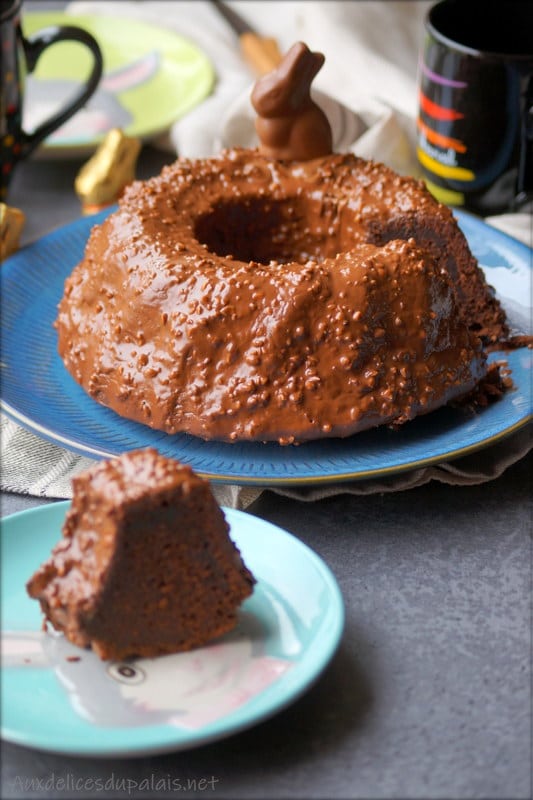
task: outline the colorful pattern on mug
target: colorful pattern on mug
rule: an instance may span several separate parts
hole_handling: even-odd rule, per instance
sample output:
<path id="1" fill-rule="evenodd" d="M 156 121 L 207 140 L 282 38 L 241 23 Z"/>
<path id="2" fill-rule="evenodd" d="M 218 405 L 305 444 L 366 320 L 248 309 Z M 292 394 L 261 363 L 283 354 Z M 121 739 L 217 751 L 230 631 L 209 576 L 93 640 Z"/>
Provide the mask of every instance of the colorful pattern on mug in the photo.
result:
<path id="1" fill-rule="evenodd" d="M 22 91 L 21 81 L 17 77 L 16 60 L 16 45 L 13 40 L 13 34 L 14 28 L 10 25 L 2 25 L 2 80 L 0 104 L 0 168 L 3 178 L 0 182 L 0 200 L 4 200 L 7 193 L 7 182 L 14 166 L 20 156 L 21 146 L 16 133 L 21 126 L 22 103 L 21 99 Z"/>
<path id="2" fill-rule="evenodd" d="M 434 101 L 420 88 L 419 93 L 419 106 L 420 112 L 417 119 L 418 137 L 418 144 L 417 153 L 420 164 L 429 172 L 441 178 L 467 183 L 475 180 L 476 176 L 473 171 L 460 165 L 458 161 L 458 154 L 464 154 L 469 150 L 463 141 L 439 129 L 439 123 L 448 128 L 450 123 L 464 118 L 464 114 L 455 108 Z M 421 73 L 429 83 L 457 90 L 466 89 L 468 85 L 467 81 L 454 80 L 431 70 L 420 58 L 419 69 Z M 423 112 L 425 119 L 420 116 Z"/>

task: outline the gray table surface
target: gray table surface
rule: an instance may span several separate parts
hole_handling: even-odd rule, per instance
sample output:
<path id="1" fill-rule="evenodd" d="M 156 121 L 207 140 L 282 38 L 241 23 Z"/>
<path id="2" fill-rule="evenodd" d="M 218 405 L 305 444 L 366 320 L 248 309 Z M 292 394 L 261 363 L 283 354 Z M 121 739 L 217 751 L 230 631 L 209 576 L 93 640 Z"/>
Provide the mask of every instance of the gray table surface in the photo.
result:
<path id="1" fill-rule="evenodd" d="M 419 798 L 428 799 L 476 798 L 506 800 L 531 797 L 531 624 L 532 550 L 531 459 L 527 457 L 489 484 L 461 489 L 434 483 L 406 492 L 359 497 L 345 495 L 309 504 L 283 498 L 266 491 L 249 511 L 287 529 L 315 550 L 334 571 L 345 599 L 346 627 L 338 652 L 312 688 L 289 708 L 247 731 L 191 751 L 148 758 L 109 760 L 66 757 L 2 743 L 2 798 L 151 797 L 146 786 L 160 779 L 180 779 L 182 788 L 207 779 L 209 789 L 158 791 L 158 796 L 194 797 L 206 793 L 219 798 Z M 9 200 L 28 214 L 24 243 L 80 216 L 72 184 L 81 163 L 30 160 L 17 169 Z M 140 160 L 140 178 L 156 173 L 169 156 L 145 147 Z M 3 493 L 2 516 L 43 503 L 41 499 Z M 109 781 L 110 791 L 92 791 L 95 778 Z"/>

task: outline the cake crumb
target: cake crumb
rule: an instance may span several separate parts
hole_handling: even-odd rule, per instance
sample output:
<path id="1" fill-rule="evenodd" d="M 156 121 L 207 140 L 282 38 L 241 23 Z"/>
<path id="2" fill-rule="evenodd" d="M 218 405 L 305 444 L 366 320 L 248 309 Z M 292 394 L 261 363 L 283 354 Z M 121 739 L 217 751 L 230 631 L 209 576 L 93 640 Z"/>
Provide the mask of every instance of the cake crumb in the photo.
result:
<path id="1" fill-rule="evenodd" d="M 477 385 L 474 390 L 464 397 L 450 403 L 451 407 L 462 408 L 475 412 L 482 408 L 485 408 L 492 403 L 500 399 L 508 391 L 515 387 L 510 376 L 511 371 L 506 361 L 502 360 L 489 365 L 485 376 Z"/>

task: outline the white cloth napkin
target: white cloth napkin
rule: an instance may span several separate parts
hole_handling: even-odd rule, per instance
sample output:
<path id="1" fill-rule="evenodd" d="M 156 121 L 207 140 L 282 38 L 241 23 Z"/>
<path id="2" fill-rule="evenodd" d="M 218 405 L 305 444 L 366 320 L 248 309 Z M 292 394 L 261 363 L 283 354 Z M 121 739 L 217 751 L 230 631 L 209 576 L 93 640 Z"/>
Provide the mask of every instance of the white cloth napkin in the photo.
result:
<path id="1" fill-rule="evenodd" d="M 313 2 L 309 0 L 231 0 L 227 3 L 242 15 L 259 33 L 276 38 L 283 53 L 296 41 L 304 41 L 311 49 L 323 52 L 327 60 L 314 82 L 314 94 L 332 124 L 335 151 L 347 151 L 386 163 L 400 173 L 419 175 L 415 152 L 416 82 L 418 53 L 423 35 L 423 20 L 433 0 L 405 2 L 398 0 L 365 0 Z M 173 125 L 166 136 L 159 139 L 159 145 L 187 157 L 207 157 L 231 145 L 253 146 L 256 142 L 250 93 L 256 76 L 240 55 L 237 37 L 208 1 L 201 0 L 102 2 L 80 0 L 69 5 L 69 13 L 131 18 L 171 29 L 197 43 L 211 59 L 216 71 L 216 84 L 210 97 Z M 2 418 L 2 485 L 5 490 L 49 497 L 71 497 L 70 479 L 92 463 L 91 459 L 70 453 Z M 531 449 L 532 437 L 529 428 L 477 454 L 446 464 L 420 469 L 399 476 L 312 488 L 274 490 L 306 501 L 341 492 L 356 494 L 404 490 L 433 480 L 464 485 L 492 480 Z M 489 217 L 486 221 L 532 246 L 531 212 Z M 262 489 L 213 484 L 219 503 L 236 507 L 246 507 L 261 493 Z"/>

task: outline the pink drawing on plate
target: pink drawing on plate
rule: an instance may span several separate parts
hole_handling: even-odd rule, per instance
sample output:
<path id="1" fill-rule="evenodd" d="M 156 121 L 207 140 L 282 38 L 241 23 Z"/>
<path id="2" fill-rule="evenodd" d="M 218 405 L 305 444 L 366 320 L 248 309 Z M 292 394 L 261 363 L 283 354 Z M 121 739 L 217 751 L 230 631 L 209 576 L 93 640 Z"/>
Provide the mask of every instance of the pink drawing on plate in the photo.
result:
<path id="1" fill-rule="evenodd" d="M 120 93 L 133 89 L 150 80 L 156 75 L 160 65 L 159 52 L 153 51 L 115 70 L 104 75 L 96 91 L 85 106 L 53 134 L 49 140 L 55 144 L 70 144 L 90 141 L 114 128 L 126 129 L 134 120 L 133 115 L 121 101 Z M 76 81 L 68 79 L 38 78 L 28 75 L 25 90 L 24 123 L 25 129 L 31 131 L 54 113 L 70 99 L 79 85 Z"/>
<path id="2" fill-rule="evenodd" d="M 147 659 L 140 659 L 124 662 L 103 662 L 91 651 L 75 647 L 60 634 L 53 632 L 2 632 L 2 668 L 52 669 L 76 712 L 94 725 L 127 727 L 166 724 L 191 730 L 199 729 L 239 709 L 281 678 L 293 664 L 291 660 L 270 655 L 264 652 L 265 630 L 253 615 L 242 612 L 237 629 L 214 644 L 188 652 Z"/>

